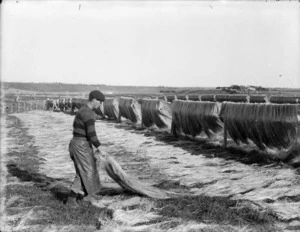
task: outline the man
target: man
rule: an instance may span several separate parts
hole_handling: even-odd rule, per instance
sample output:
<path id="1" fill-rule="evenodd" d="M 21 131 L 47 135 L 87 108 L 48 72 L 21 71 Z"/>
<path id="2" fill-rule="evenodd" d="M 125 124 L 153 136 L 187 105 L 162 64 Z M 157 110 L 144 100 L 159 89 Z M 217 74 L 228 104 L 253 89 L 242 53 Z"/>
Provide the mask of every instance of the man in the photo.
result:
<path id="1" fill-rule="evenodd" d="M 95 115 L 94 109 L 97 109 L 102 103 L 105 99 L 104 95 L 98 90 L 93 90 L 95 91 L 90 92 L 89 97 L 87 104 L 83 105 L 77 113 L 74 120 L 73 125 L 73 137 L 70 142 L 69 146 L 69 150 L 72 161 L 73 160 L 76 172 L 76 175 L 71 187 L 71 192 L 69 196 L 67 201 L 67 205 L 74 207 L 78 207 L 77 201 L 80 197 L 91 196 L 95 196 L 95 193 L 100 190 L 100 180 L 96 165 L 93 147 L 93 145 L 96 149 L 96 153 L 100 153 L 99 148 L 101 144 L 98 139 L 96 134 L 95 127 L 96 113 Z"/>

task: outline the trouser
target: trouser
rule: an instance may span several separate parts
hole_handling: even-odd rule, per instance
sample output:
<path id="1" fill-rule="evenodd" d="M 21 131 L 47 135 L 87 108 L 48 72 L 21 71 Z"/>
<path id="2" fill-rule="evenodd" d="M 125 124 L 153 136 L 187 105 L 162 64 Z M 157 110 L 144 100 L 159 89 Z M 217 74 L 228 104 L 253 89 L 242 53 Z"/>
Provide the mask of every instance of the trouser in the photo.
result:
<path id="1" fill-rule="evenodd" d="M 71 190 L 76 193 L 87 195 L 93 194 L 99 191 L 101 186 L 100 185 L 100 180 L 92 147 L 91 143 L 86 140 L 86 138 L 77 137 L 73 137 L 70 142 L 69 147 L 70 156 L 74 164 L 76 172 L 75 178 L 71 186 Z"/>

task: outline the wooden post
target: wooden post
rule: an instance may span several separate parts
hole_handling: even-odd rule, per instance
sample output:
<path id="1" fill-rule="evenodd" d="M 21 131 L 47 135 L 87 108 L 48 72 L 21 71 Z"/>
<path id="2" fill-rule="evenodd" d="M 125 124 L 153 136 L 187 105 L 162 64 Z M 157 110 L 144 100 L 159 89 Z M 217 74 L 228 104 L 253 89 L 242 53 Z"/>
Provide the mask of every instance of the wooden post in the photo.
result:
<path id="1" fill-rule="evenodd" d="M 297 109 L 298 107 L 297 112 L 297 119 L 298 119 L 295 130 L 296 130 L 296 140 L 292 145 L 287 151 L 284 157 L 282 158 L 284 159 L 288 157 L 296 148 L 297 150 L 297 144 L 299 144 L 300 142 L 300 107 L 298 104 Z"/>
<path id="2" fill-rule="evenodd" d="M 298 105 L 297 116 L 298 121 L 296 125 L 296 133 L 297 137 L 296 139 L 296 143 L 300 143 L 300 105 Z"/>
<path id="3" fill-rule="evenodd" d="M 145 128 L 144 127 L 143 121 L 142 118 L 142 113 L 141 116 L 141 129 Z"/>
<path id="4" fill-rule="evenodd" d="M 141 119 L 141 129 L 144 129 L 145 127 L 143 123 L 142 118 Z"/>
<path id="5" fill-rule="evenodd" d="M 120 123 L 121 123 L 121 114 L 119 109 L 119 113 L 117 122 Z"/>
<path id="6" fill-rule="evenodd" d="M 227 128 L 226 121 L 224 121 L 224 143 L 223 144 L 224 148 L 227 148 Z"/>

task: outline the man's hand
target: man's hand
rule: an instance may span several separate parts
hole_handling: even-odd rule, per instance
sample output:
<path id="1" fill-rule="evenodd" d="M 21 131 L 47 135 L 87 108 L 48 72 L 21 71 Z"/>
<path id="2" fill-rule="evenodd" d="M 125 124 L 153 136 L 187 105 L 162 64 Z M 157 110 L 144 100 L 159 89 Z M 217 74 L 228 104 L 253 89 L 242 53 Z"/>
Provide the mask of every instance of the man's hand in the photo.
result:
<path id="1" fill-rule="evenodd" d="M 96 160 L 99 160 L 101 157 L 101 153 L 99 149 L 96 149 L 94 153 L 94 156 Z"/>
<path id="2" fill-rule="evenodd" d="M 99 148 L 95 150 L 95 156 L 97 156 L 97 158 L 100 157 L 107 158 L 105 157 L 109 154 L 104 150 L 102 149 L 100 150 Z"/>
<path id="3" fill-rule="evenodd" d="M 105 158 L 107 158 L 109 156 L 107 152 L 104 150 L 100 151 L 102 152 L 101 155 Z"/>

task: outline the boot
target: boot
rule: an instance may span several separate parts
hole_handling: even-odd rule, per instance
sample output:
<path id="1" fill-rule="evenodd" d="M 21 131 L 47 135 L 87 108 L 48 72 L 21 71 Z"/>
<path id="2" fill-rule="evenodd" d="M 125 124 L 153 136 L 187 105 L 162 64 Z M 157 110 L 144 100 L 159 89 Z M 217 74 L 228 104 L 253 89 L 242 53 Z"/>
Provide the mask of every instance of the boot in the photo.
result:
<path id="1" fill-rule="evenodd" d="M 85 200 L 85 199 L 87 195 L 79 194 L 78 193 L 76 200 L 76 201 L 79 206 L 84 207 L 89 206 L 91 202 Z"/>
<path id="2" fill-rule="evenodd" d="M 83 201 L 87 202 L 88 200 L 89 202 L 102 200 L 103 196 L 99 195 L 95 193 L 94 194 L 88 195 L 83 198 Z"/>
<path id="3" fill-rule="evenodd" d="M 78 195 L 74 192 L 72 191 L 71 190 L 67 200 L 65 204 L 67 207 L 74 208 L 78 208 L 79 206 L 78 201 L 77 203 L 77 199 Z"/>
<path id="4" fill-rule="evenodd" d="M 67 200 L 65 205 L 70 208 L 71 208 L 75 209 L 79 207 L 79 204 L 77 203 L 77 199 L 73 197 L 71 197 L 69 196 Z"/>

